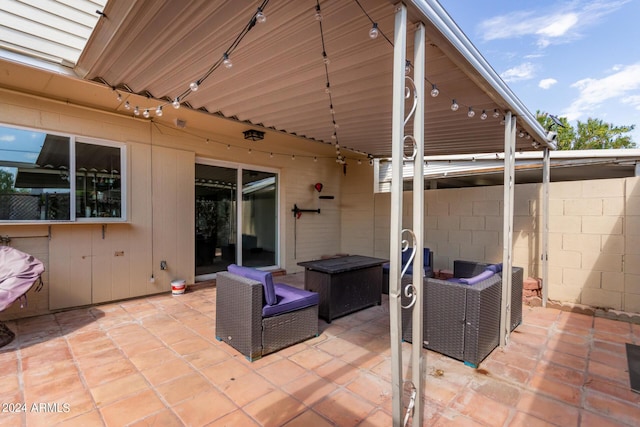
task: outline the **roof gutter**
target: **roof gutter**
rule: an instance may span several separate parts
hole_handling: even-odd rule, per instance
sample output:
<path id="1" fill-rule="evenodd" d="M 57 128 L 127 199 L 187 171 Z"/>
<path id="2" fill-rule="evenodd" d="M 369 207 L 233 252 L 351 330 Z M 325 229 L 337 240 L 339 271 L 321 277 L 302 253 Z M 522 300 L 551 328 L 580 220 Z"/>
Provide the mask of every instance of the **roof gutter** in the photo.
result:
<path id="1" fill-rule="evenodd" d="M 415 7 L 447 39 L 497 92 L 511 108 L 515 115 L 521 117 L 524 121 L 536 134 L 536 139 L 549 148 L 553 150 L 557 149 L 555 141 L 548 138 L 547 133 L 542 126 L 498 75 L 439 3 L 435 0 L 409 0 Z"/>

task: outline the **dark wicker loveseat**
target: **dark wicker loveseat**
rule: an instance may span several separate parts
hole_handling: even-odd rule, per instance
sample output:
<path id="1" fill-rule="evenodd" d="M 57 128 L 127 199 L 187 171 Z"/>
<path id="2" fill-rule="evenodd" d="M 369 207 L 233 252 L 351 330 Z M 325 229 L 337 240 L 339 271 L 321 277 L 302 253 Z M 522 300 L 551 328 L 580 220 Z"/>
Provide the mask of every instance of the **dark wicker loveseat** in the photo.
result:
<path id="1" fill-rule="evenodd" d="M 463 361 L 472 366 L 477 366 L 499 343 L 499 331 L 502 288 L 502 274 L 498 273 L 471 285 L 432 278 L 424 278 L 423 303 L 423 343 L 424 347 Z M 522 295 L 523 269 L 519 267 L 512 267 L 511 331 L 522 321 Z M 454 261 L 454 278 L 469 278 L 480 275 L 490 264 L 462 261 Z M 412 341 L 412 309 L 402 310 L 403 340 Z M 403 287 L 412 282 L 412 277 L 404 277 Z M 409 299 L 403 294 L 403 305 L 408 305 Z"/>
<path id="2" fill-rule="evenodd" d="M 271 274 L 255 270 L 255 275 L 247 277 L 228 272 L 218 272 L 216 279 L 216 336 L 218 340 L 226 342 L 252 361 L 265 355 L 318 335 L 318 294 L 278 283 L 273 284 Z M 272 286 L 265 289 L 265 280 Z"/>

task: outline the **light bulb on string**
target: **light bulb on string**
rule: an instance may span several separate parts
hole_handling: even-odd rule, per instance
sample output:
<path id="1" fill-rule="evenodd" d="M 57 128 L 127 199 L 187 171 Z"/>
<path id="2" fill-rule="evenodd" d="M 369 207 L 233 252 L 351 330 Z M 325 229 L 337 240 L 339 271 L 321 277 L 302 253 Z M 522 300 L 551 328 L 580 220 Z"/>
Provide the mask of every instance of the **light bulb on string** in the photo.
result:
<path id="1" fill-rule="evenodd" d="M 274 156 L 274 155 L 272 152 L 269 154 L 270 158 L 273 158 Z"/>
<path id="2" fill-rule="evenodd" d="M 325 93 L 329 94 L 331 93 L 330 84 L 328 81 L 326 84 Z"/>
<path id="3" fill-rule="evenodd" d="M 161 117 L 163 114 L 162 106 L 158 106 L 155 111 L 156 116 Z"/>
<path id="4" fill-rule="evenodd" d="M 369 32 L 369 36 L 371 39 L 375 39 L 378 37 L 379 33 L 378 27 L 377 23 L 373 23 L 373 25 Z"/>
<path id="5" fill-rule="evenodd" d="M 292 155 L 291 158 L 293 160 L 295 160 L 295 155 Z"/>
<path id="6" fill-rule="evenodd" d="M 135 116 L 139 116 L 140 113 L 139 108 L 137 105 L 134 109 L 134 114 Z"/>
<path id="7" fill-rule="evenodd" d="M 126 101 L 124 105 L 124 108 L 128 110 L 131 108 L 129 101 Z"/>
<path id="8" fill-rule="evenodd" d="M 432 84 L 432 89 L 430 93 L 433 98 L 434 96 L 434 98 L 438 96 L 440 92 L 435 84 Z"/>
<path id="9" fill-rule="evenodd" d="M 325 51 L 322 52 L 323 57 L 323 61 L 325 65 L 329 65 L 330 64 L 330 60 L 327 55 Z"/>
<path id="10" fill-rule="evenodd" d="M 335 110 L 332 103 L 331 105 L 330 103 L 330 112 L 331 114 L 335 114 Z"/>
<path id="11" fill-rule="evenodd" d="M 314 156 L 313 161 L 316 162 L 317 162 L 317 157 Z"/>
<path id="12" fill-rule="evenodd" d="M 117 101 L 120 102 L 122 101 L 122 95 L 119 93 L 117 93 Z"/>
<path id="13" fill-rule="evenodd" d="M 322 21 L 322 15 L 320 10 L 320 6 L 318 4 L 316 7 L 315 19 L 318 21 Z"/>
<path id="14" fill-rule="evenodd" d="M 198 90 L 199 86 L 199 82 L 195 81 L 196 82 L 191 82 L 189 86 L 191 91 L 195 92 L 196 91 Z"/>
<path id="15" fill-rule="evenodd" d="M 227 53 L 223 54 L 223 65 L 228 69 L 232 68 L 233 64 L 229 57 Z"/>
<path id="16" fill-rule="evenodd" d="M 469 118 L 473 118 L 475 115 L 475 111 L 471 108 L 473 107 L 469 107 L 468 112 L 467 114 Z"/>
<path id="17" fill-rule="evenodd" d="M 524 133 L 521 129 L 518 134 L 518 137 L 522 138 L 524 137 Z"/>
<path id="18" fill-rule="evenodd" d="M 494 111 L 492 115 L 493 118 L 498 118 L 500 114 L 498 110 L 496 109 L 494 109 Z"/>
<path id="19" fill-rule="evenodd" d="M 145 109 L 143 113 L 143 117 L 148 118 L 149 118 L 150 114 L 148 109 Z"/>
<path id="20" fill-rule="evenodd" d="M 179 109 L 180 107 L 180 102 L 178 97 L 176 97 L 172 103 L 173 108 L 175 109 Z"/>
<path id="21" fill-rule="evenodd" d="M 481 121 L 482 120 L 486 120 L 488 116 L 487 115 L 485 110 L 482 110 L 482 112 L 480 116 Z"/>
<path id="22" fill-rule="evenodd" d="M 411 70 L 411 62 L 408 60 L 406 60 L 405 65 L 405 74 L 410 74 Z"/>
<path id="23" fill-rule="evenodd" d="M 260 8 L 258 8 L 258 12 L 257 12 L 255 17 L 257 22 L 261 24 L 265 22 L 266 22 L 266 17 Z"/>
<path id="24" fill-rule="evenodd" d="M 459 106 L 455 100 L 454 98 L 452 101 L 451 107 L 450 107 L 452 111 L 457 111 L 459 108 Z"/>

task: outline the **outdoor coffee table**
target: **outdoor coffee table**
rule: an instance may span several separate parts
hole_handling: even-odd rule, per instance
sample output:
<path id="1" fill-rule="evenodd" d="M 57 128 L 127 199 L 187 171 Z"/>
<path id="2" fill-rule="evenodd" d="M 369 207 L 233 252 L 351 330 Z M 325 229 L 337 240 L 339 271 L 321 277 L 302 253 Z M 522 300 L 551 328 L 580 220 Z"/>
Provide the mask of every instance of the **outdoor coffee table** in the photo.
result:
<path id="1" fill-rule="evenodd" d="M 297 264 L 305 268 L 305 289 L 319 293 L 319 316 L 329 323 L 335 318 L 348 314 L 373 305 L 381 305 L 382 281 L 382 265 L 388 260 L 364 256 L 353 255 L 341 257 L 303 262 Z"/>

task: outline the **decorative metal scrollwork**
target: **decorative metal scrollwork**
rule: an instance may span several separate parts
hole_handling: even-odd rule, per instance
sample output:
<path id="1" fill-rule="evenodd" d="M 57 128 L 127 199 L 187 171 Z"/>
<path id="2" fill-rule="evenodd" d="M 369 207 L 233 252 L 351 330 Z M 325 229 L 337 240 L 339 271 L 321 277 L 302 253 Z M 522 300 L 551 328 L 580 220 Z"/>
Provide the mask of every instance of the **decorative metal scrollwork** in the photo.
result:
<path id="1" fill-rule="evenodd" d="M 412 381 L 405 381 L 405 387 L 409 386 L 410 391 L 409 400 L 406 410 L 405 415 L 403 422 L 403 426 L 407 426 L 408 422 L 414 411 L 415 403 L 417 395 L 417 389 Z"/>
<path id="2" fill-rule="evenodd" d="M 402 252 L 411 251 L 410 255 L 405 265 L 403 266 L 400 277 L 401 282 L 408 268 L 412 264 L 416 254 L 416 237 L 414 232 L 409 229 L 402 229 L 402 235 L 408 234 L 409 238 L 402 238 Z M 413 283 L 405 285 L 404 292 L 405 297 L 410 298 L 411 300 L 408 305 L 402 305 L 403 309 L 411 308 L 415 304 L 417 297 L 417 291 Z"/>

